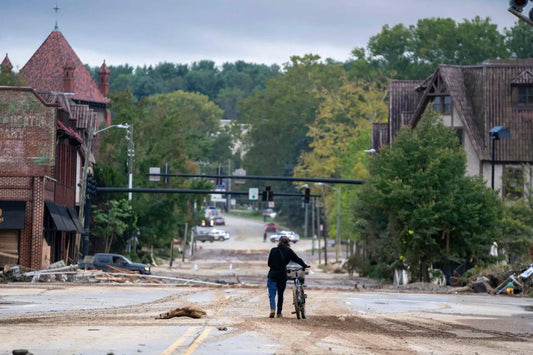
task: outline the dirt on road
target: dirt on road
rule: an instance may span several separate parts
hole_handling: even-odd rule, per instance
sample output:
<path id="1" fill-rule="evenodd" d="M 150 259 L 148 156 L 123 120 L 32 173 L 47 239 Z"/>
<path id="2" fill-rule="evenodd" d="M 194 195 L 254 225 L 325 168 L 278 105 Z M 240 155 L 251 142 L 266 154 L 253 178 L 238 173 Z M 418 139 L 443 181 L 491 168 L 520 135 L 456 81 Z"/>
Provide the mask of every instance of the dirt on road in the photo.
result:
<path id="1" fill-rule="evenodd" d="M 384 301 L 383 313 L 364 313 L 363 307 L 349 306 L 350 293 L 340 290 L 308 289 L 307 319 L 298 320 L 291 312 L 292 308 L 290 292 L 286 292 L 283 318 L 268 318 L 268 302 L 265 289 L 260 287 L 222 287 L 130 285 L 64 285 L 3 286 L 0 301 L 0 333 L 3 342 L 1 355 L 24 344 L 44 349 L 52 343 L 62 347 L 60 351 L 43 353 L 62 353 L 92 354 L 91 349 L 122 349 L 112 341 L 137 344 L 137 352 L 160 353 L 175 341 L 171 339 L 159 339 L 170 328 L 178 338 L 179 329 L 214 329 L 196 350 L 195 354 L 209 353 L 214 347 L 219 353 L 232 354 L 429 354 L 530 354 L 533 347 L 531 317 L 515 317 L 503 314 L 496 317 L 451 314 L 424 311 L 396 313 L 388 312 Z M 208 315 L 200 319 L 181 317 L 157 320 L 159 314 L 176 308 L 190 306 L 204 310 Z M 20 302 L 20 307 L 25 307 L 30 299 L 38 306 L 37 296 L 55 300 L 63 306 L 33 309 L 30 313 L 19 309 L 10 314 L 1 311 Z M 105 298 L 129 294 L 132 299 L 126 304 L 107 304 Z M 379 299 L 384 294 L 370 291 L 354 292 L 359 297 Z M 65 306 L 69 299 L 77 296 L 85 307 Z M 97 296 L 102 298 L 102 308 L 91 307 L 87 304 Z M 183 354 L 189 345 L 185 344 L 168 353 Z M 153 296 L 153 300 L 144 302 L 137 292 Z M 120 334 L 118 340 L 114 340 L 109 334 Z M 22 297 L 12 298 L 15 294 L 26 294 Z M 90 339 L 89 344 L 84 344 L 84 339 Z M 127 353 L 115 350 L 114 354 Z"/>

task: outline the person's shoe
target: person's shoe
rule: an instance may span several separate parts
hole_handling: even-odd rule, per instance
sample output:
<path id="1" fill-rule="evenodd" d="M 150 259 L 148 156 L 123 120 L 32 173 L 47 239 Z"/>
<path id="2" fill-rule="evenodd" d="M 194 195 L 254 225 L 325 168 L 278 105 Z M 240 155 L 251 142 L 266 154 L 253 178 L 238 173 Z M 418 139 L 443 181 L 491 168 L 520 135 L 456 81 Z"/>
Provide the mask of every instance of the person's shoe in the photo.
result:
<path id="1" fill-rule="evenodd" d="M 283 318 L 282 313 L 277 313 L 277 318 L 282 318 L 282 316 Z"/>
<path id="2" fill-rule="evenodd" d="M 275 314 L 275 312 L 273 309 L 270 313 L 269 318 L 274 318 Z"/>

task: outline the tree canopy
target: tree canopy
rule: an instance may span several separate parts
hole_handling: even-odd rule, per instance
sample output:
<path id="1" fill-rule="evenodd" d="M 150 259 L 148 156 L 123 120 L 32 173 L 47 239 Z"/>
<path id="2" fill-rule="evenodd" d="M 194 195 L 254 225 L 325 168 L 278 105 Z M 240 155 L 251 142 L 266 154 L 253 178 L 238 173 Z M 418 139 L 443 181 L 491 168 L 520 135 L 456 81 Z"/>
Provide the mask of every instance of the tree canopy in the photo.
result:
<path id="1" fill-rule="evenodd" d="M 485 186 L 479 178 L 465 177 L 466 161 L 465 154 L 452 129 L 444 126 L 436 114 L 430 112 L 423 117 L 415 129 L 405 127 L 400 130 L 391 148 L 385 148 L 371 159 L 370 174 L 361 196 L 363 207 L 376 211 L 373 216 L 385 216 L 388 221 L 387 226 L 395 251 L 397 260 L 403 260 L 416 272 L 420 264 L 423 271 L 433 263 L 461 262 L 467 260 L 481 259 L 486 256 L 493 241 L 500 239 L 496 229 L 501 219 L 502 208 L 501 203 L 496 194 Z M 374 218 L 368 219 L 369 234 L 377 234 L 378 219 Z M 362 212 L 359 218 L 369 218 L 368 213 Z M 423 274 L 424 281 L 428 281 L 428 274 Z"/>

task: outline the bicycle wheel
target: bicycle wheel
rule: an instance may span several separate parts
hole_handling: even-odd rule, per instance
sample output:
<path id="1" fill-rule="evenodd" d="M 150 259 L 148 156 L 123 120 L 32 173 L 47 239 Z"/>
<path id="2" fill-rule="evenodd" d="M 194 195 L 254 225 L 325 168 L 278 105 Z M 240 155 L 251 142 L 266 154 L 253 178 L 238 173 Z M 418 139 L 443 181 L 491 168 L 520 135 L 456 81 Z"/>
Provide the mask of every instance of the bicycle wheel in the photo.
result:
<path id="1" fill-rule="evenodd" d="M 305 299 L 306 295 L 305 295 L 303 286 L 301 286 L 300 289 L 300 305 L 299 305 L 301 317 L 302 319 L 306 319 L 305 304 Z"/>
<path id="2" fill-rule="evenodd" d="M 298 298 L 298 292 L 295 286 L 292 290 L 293 290 L 293 303 L 295 308 L 295 312 L 297 316 L 297 319 L 300 319 L 300 306 Z"/>

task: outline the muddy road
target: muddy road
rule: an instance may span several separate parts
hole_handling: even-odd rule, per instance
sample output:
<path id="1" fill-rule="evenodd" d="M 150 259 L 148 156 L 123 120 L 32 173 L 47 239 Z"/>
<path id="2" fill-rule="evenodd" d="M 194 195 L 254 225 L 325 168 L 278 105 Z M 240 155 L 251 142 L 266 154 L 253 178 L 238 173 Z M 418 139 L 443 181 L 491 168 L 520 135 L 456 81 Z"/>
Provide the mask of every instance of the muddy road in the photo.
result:
<path id="1" fill-rule="evenodd" d="M 400 292 L 389 287 L 379 288 L 371 280 L 323 271 L 318 265 L 319 257 L 310 240 L 303 240 L 292 247 L 298 254 L 312 265 L 311 272 L 307 277 L 307 319 L 298 321 L 293 313 L 290 287 L 285 291 L 284 317 L 270 319 L 266 283 L 266 258 L 273 243 L 263 241 L 263 222 L 248 222 L 238 218 L 226 217 L 227 226 L 221 227 L 231 232 L 231 238 L 225 242 L 199 243 L 192 257 L 174 259 L 173 266 L 163 264 L 153 268 L 154 275 L 191 280 L 191 285 L 161 284 L 153 282 L 76 284 L 72 283 L 16 283 L 0 285 L 0 355 L 9 354 L 15 349 L 26 349 L 35 354 L 337 354 L 531 354 L 533 349 L 533 300 L 529 298 L 433 292 Z M 200 319 L 185 317 L 158 319 L 160 314 L 182 307 L 193 307 L 207 313 Z M 332 252 L 329 260 L 335 260 Z"/>
<path id="2" fill-rule="evenodd" d="M 533 302 L 526 298 L 468 295 L 413 294 L 376 291 L 351 291 L 308 288 L 307 319 L 298 321 L 291 313 L 291 300 L 286 297 L 283 318 L 268 319 L 268 302 L 265 287 L 204 286 L 116 285 L 33 284 L 29 285 L 5 285 L 1 287 L 0 310 L 0 354 L 11 354 L 11 350 L 25 348 L 37 354 L 311 354 L 530 354 L 533 347 Z M 206 312 L 206 316 L 199 319 L 180 317 L 168 319 L 156 319 L 161 313 L 191 305 Z"/>

